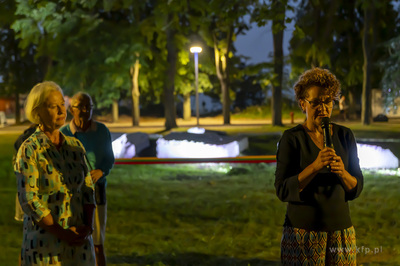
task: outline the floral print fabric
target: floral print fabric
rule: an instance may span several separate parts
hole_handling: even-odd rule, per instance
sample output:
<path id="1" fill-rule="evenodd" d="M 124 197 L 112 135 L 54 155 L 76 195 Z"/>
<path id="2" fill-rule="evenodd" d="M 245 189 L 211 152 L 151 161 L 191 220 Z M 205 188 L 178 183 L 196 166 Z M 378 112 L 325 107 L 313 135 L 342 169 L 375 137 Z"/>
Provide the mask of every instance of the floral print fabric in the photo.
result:
<path id="1" fill-rule="evenodd" d="M 55 221 L 64 228 L 76 227 L 84 225 L 84 204 L 94 204 L 93 184 L 84 159 L 85 150 L 79 140 L 71 137 L 63 136 L 61 147 L 57 149 L 39 128 L 20 146 L 14 167 L 18 183 L 18 196 L 24 213 L 23 240 L 21 254 L 22 265 L 45 265 L 50 264 L 67 265 L 71 264 L 78 265 L 94 265 L 94 258 L 93 245 L 91 237 L 82 247 L 70 246 L 35 224 L 50 213 Z"/>

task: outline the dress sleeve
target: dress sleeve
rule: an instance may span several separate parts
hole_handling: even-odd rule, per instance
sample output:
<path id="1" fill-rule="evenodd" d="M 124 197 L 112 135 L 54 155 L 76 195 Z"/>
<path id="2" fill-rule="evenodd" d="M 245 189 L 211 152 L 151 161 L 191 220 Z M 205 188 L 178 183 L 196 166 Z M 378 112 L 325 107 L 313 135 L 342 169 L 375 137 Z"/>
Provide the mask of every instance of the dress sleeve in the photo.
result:
<path id="1" fill-rule="evenodd" d="M 75 139 L 75 140 L 82 149 L 82 165 L 84 173 L 85 178 L 84 183 L 82 187 L 83 197 L 83 204 L 91 204 L 95 205 L 94 189 L 94 185 L 91 177 L 89 168 L 88 164 L 89 162 L 86 156 L 86 151 L 82 143 L 77 139 Z"/>
<path id="2" fill-rule="evenodd" d="M 113 167 L 115 161 L 114 154 L 112 148 L 112 146 L 111 135 L 109 131 L 105 126 L 104 130 L 105 128 L 104 136 L 105 134 L 104 147 L 104 156 L 101 165 L 101 169 L 104 173 L 104 176 L 108 176 L 110 172 Z"/>
<path id="3" fill-rule="evenodd" d="M 275 185 L 276 193 L 279 199 L 284 202 L 302 202 L 300 195 L 299 186 L 298 175 L 300 171 L 300 161 L 298 149 L 294 136 L 290 133 L 286 131 L 283 135 L 278 144 L 277 153 L 277 163 L 275 175 Z"/>
<path id="4" fill-rule="evenodd" d="M 350 132 L 348 136 L 348 144 L 349 162 L 347 171 L 354 177 L 357 179 L 357 184 L 355 188 L 354 188 L 350 191 L 346 193 L 346 200 L 352 200 L 358 197 L 360 194 L 363 188 L 363 184 L 364 180 L 362 172 L 359 163 L 358 153 L 357 150 L 357 145 L 353 134 L 350 130 Z"/>
<path id="5" fill-rule="evenodd" d="M 18 190 L 18 195 L 19 201 L 23 210 L 25 214 L 32 217 L 35 221 L 39 221 L 50 213 L 50 209 L 43 205 L 43 202 L 38 198 L 39 190 L 39 184 L 40 172 L 37 165 L 37 155 L 35 151 L 31 145 L 27 144 L 23 144 L 18 151 L 15 162 L 14 166 L 14 170 L 17 178 Z"/>
<path id="6" fill-rule="evenodd" d="M 85 179 L 84 185 L 82 190 L 83 192 L 83 204 L 91 204 L 95 205 L 94 192 L 94 187 L 91 176 L 89 171 L 86 171 Z M 86 170 L 87 170 L 86 164 L 85 163 Z"/>

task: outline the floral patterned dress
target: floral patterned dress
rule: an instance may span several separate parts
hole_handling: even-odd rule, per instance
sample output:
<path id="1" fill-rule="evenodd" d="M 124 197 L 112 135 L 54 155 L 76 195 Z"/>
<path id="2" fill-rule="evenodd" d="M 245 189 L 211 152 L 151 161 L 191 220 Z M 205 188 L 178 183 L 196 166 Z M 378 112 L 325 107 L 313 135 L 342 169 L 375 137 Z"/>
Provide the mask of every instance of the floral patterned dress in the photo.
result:
<path id="1" fill-rule="evenodd" d="M 49 214 L 53 217 L 54 221 L 64 228 L 76 227 L 84 225 L 84 204 L 94 204 L 93 184 L 84 159 L 85 150 L 79 140 L 71 137 L 64 136 L 61 146 L 57 149 L 40 129 L 37 129 L 22 145 L 19 149 L 14 167 L 18 182 L 18 195 L 21 206 L 24 211 L 23 238 L 21 253 L 21 259 L 22 265 L 95 265 L 94 249 L 91 236 L 83 246 L 70 246 L 65 242 L 38 226 L 37 222 Z"/>

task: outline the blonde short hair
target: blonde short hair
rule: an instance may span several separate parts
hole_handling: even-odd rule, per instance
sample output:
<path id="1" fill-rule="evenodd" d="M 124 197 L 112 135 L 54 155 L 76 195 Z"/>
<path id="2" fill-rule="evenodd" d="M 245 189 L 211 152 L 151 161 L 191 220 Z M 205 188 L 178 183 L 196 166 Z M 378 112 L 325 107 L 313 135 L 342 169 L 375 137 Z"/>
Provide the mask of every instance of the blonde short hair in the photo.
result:
<path id="1" fill-rule="evenodd" d="M 26 100 L 25 107 L 25 113 L 27 118 L 33 123 L 38 124 L 42 124 L 39 116 L 38 109 L 45 101 L 50 92 L 59 91 L 63 96 L 63 92 L 59 85 L 52 81 L 47 81 L 40 83 L 36 84 L 31 90 Z"/>

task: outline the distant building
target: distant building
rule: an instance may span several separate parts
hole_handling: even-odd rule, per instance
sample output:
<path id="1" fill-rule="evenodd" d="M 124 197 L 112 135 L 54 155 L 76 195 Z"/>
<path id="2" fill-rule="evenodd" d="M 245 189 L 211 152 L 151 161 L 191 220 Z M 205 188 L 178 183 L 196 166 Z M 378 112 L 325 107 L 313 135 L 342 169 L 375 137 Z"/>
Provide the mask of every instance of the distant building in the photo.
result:
<path id="1" fill-rule="evenodd" d="M 219 99 L 211 97 L 202 93 L 199 93 L 199 115 L 205 115 L 218 113 L 222 112 L 222 105 Z M 191 112 L 192 116 L 196 116 L 196 97 L 195 95 L 191 95 L 190 99 L 191 105 Z M 181 101 L 177 103 L 177 107 L 176 107 L 178 115 L 183 113 L 183 98 L 179 96 L 181 100 Z"/>
<path id="2" fill-rule="evenodd" d="M 0 111 L 2 111 L 6 113 L 7 115 L 12 114 L 15 112 L 15 102 L 13 98 L 0 97 Z"/>
<path id="3" fill-rule="evenodd" d="M 0 127 L 2 127 L 8 124 L 7 120 L 7 116 L 8 116 L 14 112 L 15 108 L 15 104 L 13 99 L 11 98 L 0 98 Z"/>
<path id="4" fill-rule="evenodd" d="M 400 117 L 400 110 L 397 109 L 400 105 L 400 97 L 398 97 L 394 100 L 394 104 L 390 106 L 387 108 L 384 107 L 384 100 L 382 96 L 382 91 L 379 89 L 372 89 L 372 98 L 371 102 L 372 108 L 372 117 L 376 117 L 379 114 L 384 114 L 388 117 Z"/>

